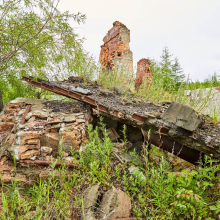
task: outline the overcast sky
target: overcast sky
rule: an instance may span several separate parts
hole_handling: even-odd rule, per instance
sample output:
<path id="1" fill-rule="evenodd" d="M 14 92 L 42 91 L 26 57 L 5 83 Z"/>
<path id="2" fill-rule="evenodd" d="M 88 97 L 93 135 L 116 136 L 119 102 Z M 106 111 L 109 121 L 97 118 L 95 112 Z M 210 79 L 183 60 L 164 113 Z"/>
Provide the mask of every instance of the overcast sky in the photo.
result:
<path id="1" fill-rule="evenodd" d="M 59 7 L 62 11 L 67 10 L 73 13 L 81 12 L 87 14 L 86 24 L 78 25 L 74 22 L 72 27 L 76 27 L 75 31 L 82 37 L 86 38 L 84 45 L 85 50 L 93 54 L 98 61 L 100 51 L 100 47 L 103 43 L 103 38 L 111 27 L 113 22 L 119 21 L 126 25 L 131 33 L 131 38 L 130 47 L 133 53 L 134 65 L 142 58 L 152 58 L 159 60 L 163 48 L 167 46 L 174 57 L 178 57 L 186 75 L 190 74 L 191 80 L 202 80 L 215 72 L 220 75 L 220 0 L 113 0 L 109 1 L 101 0 L 60 0 Z"/>

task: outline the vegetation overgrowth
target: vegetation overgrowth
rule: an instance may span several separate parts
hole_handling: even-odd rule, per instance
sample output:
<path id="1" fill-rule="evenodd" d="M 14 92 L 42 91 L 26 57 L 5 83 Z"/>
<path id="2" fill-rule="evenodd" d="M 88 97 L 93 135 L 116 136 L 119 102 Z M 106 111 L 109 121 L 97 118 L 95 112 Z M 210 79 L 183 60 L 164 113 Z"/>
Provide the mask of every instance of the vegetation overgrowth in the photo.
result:
<path id="1" fill-rule="evenodd" d="M 49 168 L 47 178 L 43 178 L 29 181 L 23 185 L 15 180 L 9 185 L 5 185 L 2 178 L 0 192 L 0 219 L 75 219 L 84 218 L 83 195 L 85 189 L 94 184 L 98 184 L 107 188 L 118 187 L 128 194 L 132 201 L 132 216 L 137 218 L 156 219 L 220 219 L 220 203 L 219 198 L 220 182 L 219 175 L 220 167 L 219 162 L 210 157 L 206 157 L 204 164 L 200 164 L 196 168 L 186 169 L 180 172 L 176 172 L 168 161 L 162 157 L 159 163 L 156 164 L 147 157 L 153 152 L 144 145 L 141 156 L 134 152 L 132 161 L 122 163 L 115 158 L 112 150 L 113 144 L 110 140 L 103 123 L 101 129 L 88 126 L 89 141 L 82 152 L 72 151 L 72 155 L 79 167 L 72 170 L 63 164 L 59 169 L 55 169 L 55 160 Z M 71 14 L 67 12 L 62 13 L 56 8 L 59 1 L 43 0 L 4 0 L 0 5 L 0 45 L 1 49 L 0 58 L 0 90 L 2 94 L 4 104 L 17 97 L 37 98 L 37 94 L 44 92 L 37 89 L 21 81 L 23 75 L 31 75 L 35 78 L 52 79 L 60 80 L 71 75 L 83 76 L 85 81 L 92 80 L 99 75 L 97 80 L 102 83 L 104 88 L 117 88 L 122 90 L 122 96 L 132 93 L 138 98 L 153 102 L 174 101 L 189 105 L 197 110 L 201 110 L 205 108 L 212 95 L 211 89 L 203 98 L 188 97 L 186 91 L 220 86 L 220 81 L 216 73 L 202 82 L 192 82 L 187 79 L 177 57 L 173 59 L 167 47 L 163 49 L 160 62 L 151 59 L 152 82 L 143 83 L 138 92 L 134 88 L 134 76 L 127 77 L 119 74 L 115 69 L 110 73 L 104 71 L 100 72 L 100 67 L 88 53 L 84 51 L 81 40 L 70 25 L 68 20 L 73 19 L 79 24 L 85 21 L 85 14 Z M 129 173 L 128 169 L 133 164 L 140 169 L 135 173 Z M 62 146 L 60 145 L 60 159 L 62 162 Z M 214 118 L 217 122 L 219 113 L 216 112 Z M 100 129 L 103 133 L 103 139 L 99 138 Z M 126 145 L 126 135 L 123 140 Z"/>
<path id="2" fill-rule="evenodd" d="M 79 13 L 70 13 L 69 11 L 61 12 L 58 8 L 59 0 L 5 0 L 0 2 L 0 91 L 1 89 L 4 104 L 17 97 L 27 97 L 32 98 L 37 97 L 37 89 L 21 81 L 22 75 L 42 78 L 46 80 L 60 80 L 69 75 L 79 74 L 85 77 L 93 77 L 96 67 L 93 57 L 84 50 L 82 45 L 83 41 L 75 32 L 74 28 L 70 24 L 71 19 L 77 24 L 85 23 L 86 15 Z"/>
<path id="3" fill-rule="evenodd" d="M 98 184 L 107 189 L 114 187 L 122 190 L 131 198 L 132 204 L 132 208 L 131 215 L 136 218 L 155 219 L 203 219 L 210 220 L 219 219 L 220 207 L 219 193 L 220 193 L 220 163 L 210 157 L 206 157 L 204 163 L 192 168 L 188 168 L 178 172 L 174 171 L 170 163 L 162 157 L 160 161 L 156 164 L 148 159 L 149 150 L 146 145 L 143 145 L 143 152 L 140 156 L 136 151 L 132 152 L 132 160 L 127 163 L 124 159 L 122 163 L 115 158 L 112 149 L 113 145 L 104 126 L 101 122 L 101 126 L 94 129 L 91 124 L 88 127 L 89 140 L 83 151 L 79 152 L 72 150 L 72 155 L 79 167 L 74 169 L 68 168 L 64 165 L 56 170 L 54 161 L 48 169 L 48 174 L 46 178 L 41 179 L 31 180 L 21 186 L 15 179 L 11 185 L 4 185 L 2 180 L 0 207 L 0 219 L 76 219 L 85 218 L 85 211 L 83 207 L 85 197 L 83 196 L 85 189 L 94 184 Z M 127 169 L 131 166 L 137 166 L 140 171 L 130 173 Z M 59 159 L 62 160 L 62 145 L 60 145 L 60 154 Z M 98 138 L 100 131 L 102 131 L 103 139 Z M 126 144 L 126 135 L 122 141 Z M 92 209 L 98 211 L 95 206 Z"/>
<path id="4" fill-rule="evenodd" d="M 207 78 L 202 82 L 197 81 L 193 83 L 188 76 L 187 79 L 181 66 L 177 57 L 174 60 L 167 47 L 165 47 L 162 52 L 160 62 L 151 59 L 151 64 L 150 68 L 152 73 L 152 80 L 143 82 L 138 91 L 135 90 L 135 75 L 127 76 L 117 70 L 117 67 L 110 72 L 104 69 L 105 70 L 100 71 L 98 81 L 102 84 L 104 88 L 110 89 L 115 88 L 122 90 L 122 96 L 127 96 L 131 92 L 138 98 L 143 99 L 148 102 L 159 103 L 176 101 L 183 104 L 186 104 L 193 108 L 197 111 L 204 113 L 209 106 L 215 92 L 214 87 L 220 86 L 219 76 L 215 73 Z M 220 120 L 219 113 L 220 109 L 216 107 L 216 109 L 212 112 L 211 116 L 214 120 L 216 122 Z M 195 93 L 195 91 L 191 93 L 192 90 L 197 90 Z"/>
<path id="5" fill-rule="evenodd" d="M 190 100 L 185 91 L 190 90 L 216 87 L 220 85 L 219 77 L 216 73 L 202 82 L 192 82 L 186 77 L 177 57 L 174 58 L 167 47 L 163 48 L 159 62 L 151 58 L 151 62 L 152 82 L 143 83 L 138 93 L 134 88 L 134 76 L 125 76 L 116 70 L 110 71 L 100 71 L 100 65 L 96 63 L 92 56 L 83 50 L 83 40 L 75 33 L 74 29 L 69 23 L 71 19 L 79 24 L 85 21 L 86 16 L 80 13 L 74 14 L 67 12 L 60 12 L 57 7 L 59 0 L 54 1 L 50 0 L 39 0 L 35 1 L 29 0 L 20 0 L 15 2 L 10 0 L 5 0 L 0 5 L 1 16 L 0 19 L 0 44 L 1 48 L 0 61 L 0 89 L 4 104 L 17 97 L 22 97 L 37 98 L 43 93 L 48 93 L 41 90 L 21 81 L 23 75 L 27 76 L 32 75 L 35 79 L 39 77 L 46 80 L 60 80 L 66 78 L 71 75 L 76 75 L 84 77 L 85 81 L 90 80 L 94 80 L 98 75 L 98 80 L 105 88 L 120 87 L 126 91 L 130 91 L 140 97 L 152 102 L 175 101 L 190 105 L 197 110 L 204 108 L 211 96 L 211 92 L 205 94 L 201 94 L 201 99 L 195 101 L 195 97 Z"/>

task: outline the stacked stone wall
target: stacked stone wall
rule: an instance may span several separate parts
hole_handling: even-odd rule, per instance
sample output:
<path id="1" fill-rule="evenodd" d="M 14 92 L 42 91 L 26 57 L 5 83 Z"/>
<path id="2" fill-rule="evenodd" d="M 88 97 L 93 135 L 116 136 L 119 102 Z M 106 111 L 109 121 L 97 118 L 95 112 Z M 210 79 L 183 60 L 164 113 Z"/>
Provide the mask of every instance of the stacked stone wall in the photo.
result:
<path id="1" fill-rule="evenodd" d="M 86 121 L 89 121 L 90 115 L 87 107 L 82 105 L 82 102 L 79 109 L 79 103 L 67 103 L 58 101 L 58 107 L 49 107 L 57 101 L 54 101 L 35 100 L 31 99 L 18 98 L 8 103 L 0 115 L 0 173 L 4 180 L 8 182 L 15 178 L 12 175 L 14 168 L 13 160 L 18 162 L 24 160 L 39 161 L 50 161 L 54 158 L 58 157 L 59 146 L 62 146 L 62 150 L 63 160 L 67 162 L 73 162 L 73 157 L 71 157 L 71 150 L 78 150 L 84 146 L 86 141 Z M 26 181 L 26 175 L 19 174 L 16 178 L 22 181 Z M 29 112 L 27 112 L 28 106 L 32 106 Z M 22 123 L 22 119 L 24 119 L 24 123 Z"/>

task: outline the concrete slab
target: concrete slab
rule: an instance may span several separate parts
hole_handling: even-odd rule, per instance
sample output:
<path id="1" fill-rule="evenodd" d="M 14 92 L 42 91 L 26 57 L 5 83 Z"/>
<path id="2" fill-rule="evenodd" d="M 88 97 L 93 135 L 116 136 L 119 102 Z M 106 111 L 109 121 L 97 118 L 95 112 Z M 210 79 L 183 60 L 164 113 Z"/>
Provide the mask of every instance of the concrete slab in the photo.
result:
<path id="1" fill-rule="evenodd" d="M 166 121 L 170 122 L 180 127 L 190 131 L 196 130 L 202 122 L 202 120 L 199 116 L 195 111 L 195 110 L 186 105 L 181 104 L 176 102 L 172 102 L 165 113 L 162 115 L 162 119 Z"/>

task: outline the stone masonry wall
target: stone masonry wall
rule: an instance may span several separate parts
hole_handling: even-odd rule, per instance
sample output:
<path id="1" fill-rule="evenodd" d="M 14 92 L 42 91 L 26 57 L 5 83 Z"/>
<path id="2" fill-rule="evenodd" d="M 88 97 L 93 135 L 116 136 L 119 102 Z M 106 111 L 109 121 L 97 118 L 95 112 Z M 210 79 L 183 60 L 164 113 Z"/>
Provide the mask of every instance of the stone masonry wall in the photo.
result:
<path id="1" fill-rule="evenodd" d="M 49 163 L 59 157 L 59 145 L 62 145 L 63 160 L 67 163 L 77 164 L 77 162 L 71 155 L 72 149 L 77 151 L 82 150 L 86 143 L 87 135 L 86 130 L 86 126 L 89 122 L 95 126 L 99 126 L 100 118 L 92 111 L 90 112 L 91 108 L 83 103 L 77 102 L 48 101 L 36 99 L 17 98 L 8 103 L 0 114 L 0 174 L 6 183 L 10 183 L 15 178 L 19 181 L 26 182 L 35 178 L 47 176 L 48 169 L 44 169 L 35 164 L 29 162 L 37 162 L 41 161 Z M 115 147 L 119 149 L 123 148 L 124 144 L 119 142 L 123 137 L 123 124 L 104 116 L 103 122 L 106 126 L 111 141 L 115 143 Z M 127 125 L 126 134 L 128 142 L 128 146 L 129 150 L 135 150 L 141 153 L 143 142 L 141 130 L 133 126 Z M 15 171 L 14 160 L 16 160 L 16 173 Z M 28 160 L 28 164 L 23 162 Z M 26 110 L 31 107 L 29 112 Z M 99 137 L 102 138 L 101 132 Z M 21 121 L 25 119 L 23 124 Z"/>
<path id="2" fill-rule="evenodd" d="M 124 73 L 128 75 L 132 75 L 133 73 L 133 55 L 129 45 L 130 39 L 130 31 L 125 25 L 118 21 L 117 21 L 113 23 L 113 27 L 108 31 L 107 35 L 103 38 L 104 43 L 101 47 L 101 50 L 99 59 L 102 64 L 102 69 L 106 69 L 110 70 L 115 69 L 120 73 Z"/>
<path id="3" fill-rule="evenodd" d="M 5 182 L 9 182 L 14 178 L 13 173 L 14 168 L 13 161 L 15 158 L 18 162 L 21 160 L 38 160 L 49 161 L 53 158 L 58 158 L 59 142 L 63 147 L 63 161 L 72 162 L 73 158 L 70 154 L 72 148 L 73 149 L 78 150 L 85 145 L 86 137 L 86 131 L 85 129 L 86 121 L 89 121 L 90 115 L 88 110 L 84 103 L 78 102 L 73 103 L 58 101 L 51 101 L 37 100 L 21 98 L 17 98 L 7 104 L 0 115 L 0 174 L 3 178 Z M 16 178 L 21 181 L 26 181 L 26 175 L 22 175 L 21 173 L 17 173 Z M 27 109 L 31 104 L 31 109 L 25 117 L 25 113 Z M 21 122 L 23 117 L 25 120 L 23 125 Z"/>

